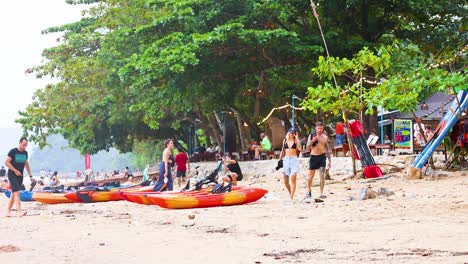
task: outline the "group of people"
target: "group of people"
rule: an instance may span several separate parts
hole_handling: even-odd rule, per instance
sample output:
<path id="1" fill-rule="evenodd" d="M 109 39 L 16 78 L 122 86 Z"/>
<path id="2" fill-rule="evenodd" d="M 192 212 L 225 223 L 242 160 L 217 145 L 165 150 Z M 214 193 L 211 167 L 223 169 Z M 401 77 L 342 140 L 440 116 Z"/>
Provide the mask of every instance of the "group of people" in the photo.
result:
<path id="1" fill-rule="evenodd" d="M 32 191 L 32 190 L 36 184 L 42 185 L 46 185 L 45 179 L 48 178 L 49 178 L 48 186 L 51 187 L 57 187 L 60 183 L 59 179 L 58 178 L 58 172 L 56 171 L 52 172 L 50 169 L 46 174 L 46 171 L 43 169 L 42 168 L 39 174 L 40 174 L 40 179 L 36 181 L 33 177 L 30 177 L 31 185 L 32 186 L 30 190 Z"/>
<path id="2" fill-rule="evenodd" d="M 8 154 L 5 165 L 8 169 L 7 173 L 9 184 L 12 194 L 7 207 L 7 216 L 12 216 L 12 209 L 14 204 L 17 209 L 17 215 L 22 216 L 27 213 L 21 210 L 20 195 L 20 191 L 24 189 L 23 184 L 24 172 L 25 168 L 30 178 L 32 189 L 38 182 L 33 177 L 28 160 L 28 154 L 26 150 L 28 143 L 27 138 L 21 138 L 18 147 L 11 149 Z M 173 184 L 172 168 L 175 167 L 179 187 L 185 182 L 187 170 L 190 170 L 190 164 L 188 156 L 180 147 L 176 156 L 172 154 L 174 143 L 172 139 L 168 139 L 164 141 L 165 148 L 162 155 L 162 160 L 159 166 L 159 177 L 151 178 L 150 185 L 154 185 L 153 191 L 173 191 Z M 312 195 L 311 192 L 312 181 L 316 170 L 319 170 L 320 178 L 320 197 L 324 197 L 323 192 L 325 167 L 330 167 L 330 160 L 328 144 L 328 138 L 323 132 L 323 124 L 319 122 L 316 125 L 316 134 L 310 136 L 310 140 L 306 147 L 310 149 L 311 155 L 309 165 L 309 176 L 307 184 L 308 193 L 306 198 L 310 199 Z M 298 152 L 302 151 L 302 147 L 298 133 L 293 127 L 288 132 L 283 144 L 281 155 L 284 161 L 284 183 L 292 200 L 294 196 L 296 188 L 296 179 L 299 172 Z M 221 160 L 226 175 L 221 178 L 223 182 L 230 183 L 234 186 L 244 178 L 238 162 L 227 153 Z M 262 144 L 256 147 L 256 155 L 259 159 L 260 152 L 266 150 L 271 149 L 271 143 L 266 135 L 261 133 Z M 49 182 L 49 186 L 56 186 L 60 183 L 57 176 L 57 172 L 53 172 Z M 132 175 L 130 169 L 126 167 L 125 174 L 130 178 Z M 327 157 L 329 161 L 327 166 Z"/>
<path id="3" fill-rule="evenodd" d="M 172 191 L 174 186 L 174 181 L 172 173 L 173 168 L 175 167 L 178 184 L 179 188 L 185 182 L 187 171 L 190 170 L 190 164 L 188 156 L 179 146 L 178 153 L 175 157 L 172 153 L 174 147 L 174 143 L 172 139 L 166 139 L 164 142 L 164 150 L 162 156 L 162 160 L 159 165 L 159 176 L 151 178 L 150 185 L 154 185 L 153 190 L 156 191 Z M 231 182 L 235 187 L 238 181 L 242 180 L 243 176 L 239 165 L 237 161 L 228 155 L 221 159 L 224 165 L 224 169 L 228 174 L 221 179 L 225 182 Z"/>

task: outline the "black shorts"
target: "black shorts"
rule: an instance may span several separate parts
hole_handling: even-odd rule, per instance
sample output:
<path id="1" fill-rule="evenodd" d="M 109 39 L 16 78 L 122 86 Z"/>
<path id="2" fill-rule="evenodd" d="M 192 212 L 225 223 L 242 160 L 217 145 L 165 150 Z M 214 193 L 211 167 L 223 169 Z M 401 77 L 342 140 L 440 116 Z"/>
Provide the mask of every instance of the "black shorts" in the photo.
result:
<path id="1" fill-rule="evenodd" d="M 243 175 L 242 174 L 238 175 L 236 172 L 237 177 L 236 180 L 238 181 L 242 181 L 243 177 Z M 233 181 L 231 174 L 228 174 L 227 177 L 231 180 L 229 181 Z"/>
<path id="2" fill-rule="evenodd" d="M 186 171 L 181 171 L 177 170 L 176 177 L 180 178 L 181 176 L 182 178 L 186 177 Z"/>
<path id="3" fill-rule="evenodd" d="M 13 175 L 15 176 L 8 175 L 8 178 L 12 192 L 16 192 L 21 190 L 22 189 L 23 179 L 25 177 L 21 176 L 19 176 Z"/>
<path id="4" fill-rule="evenodd" d="M 324 154 L 320 154 L 322 155 L 312 155 L 310 156 L 309 165 L 309 170 L 315 170 L 319 169 L 323 167 L 324 169 L 326 166 L 326 155 Z"/>

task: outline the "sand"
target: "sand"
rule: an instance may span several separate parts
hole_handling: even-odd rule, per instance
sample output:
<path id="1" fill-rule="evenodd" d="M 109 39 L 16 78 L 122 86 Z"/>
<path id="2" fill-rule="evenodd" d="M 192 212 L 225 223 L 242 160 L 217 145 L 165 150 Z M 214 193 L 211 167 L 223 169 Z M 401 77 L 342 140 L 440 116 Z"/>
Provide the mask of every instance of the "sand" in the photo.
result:
<path id="1" fill-rule="evenodd" d="M 327 182 L 325 192 L 328 197 L 324 203 L 306 204 L 301 201 L 305 194 L 305 184 L 304 175 L 299 176 L 297 197 L 296 201 L 291 201 L 281 182 L 281 173 L 276 173 L 262 177 L 251 177 L 240 184 L 269 189 L 268 196 L 253 204 L 239 206 L 183 210 L 168 210 L 153 206 L 138 205 L 124 201 L 103 203 L 48 205 L 32 202 L 22 204 L 30 215 L 19 218 L 0 218 L 0 259 L 2 263 L 101 263 L 308 263 L 468 263 L 468 176 L 463 172 L 439 172 L 437 177 L 426 178 L 422 180 L 407 180 L 398 172 L 383 180 L 343 180 L 335 174 L 334 180 Z M 376 199 L 358 200 L 360 188 L 369 187 L 377 192 L 382 186 L 394 192 L 391 196 L 380 195 Z M 6 197 L 0 197 L 0 207 L 4 214 L 7 202 Z M 313 195 L 318 196 L 318 186 L 313 186 Z"/>

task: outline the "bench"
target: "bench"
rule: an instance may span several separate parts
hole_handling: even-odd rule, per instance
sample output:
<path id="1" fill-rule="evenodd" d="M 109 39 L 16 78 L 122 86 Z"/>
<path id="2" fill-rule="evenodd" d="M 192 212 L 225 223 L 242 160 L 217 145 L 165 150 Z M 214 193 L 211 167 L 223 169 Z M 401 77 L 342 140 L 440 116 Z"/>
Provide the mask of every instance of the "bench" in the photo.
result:
<path id="1" fill-rule="evenodd" d="M 269 150 L 271 151 L 261 152 L 260 157 L 260 159 L 274 159 L 275 157 L 275 152 L 273 150 Z"/>
<path id="2" fill-rule="evenodd" d="M 383 155 L 384 151 L 384 150 L 388 150 L 389 151 L 393 150 L 393 145 L 391 144 L 375 144 L 374 147 L 376 150 L 376 154 L 379 155 Z"/>
<path id="3" fill-rule="evenodd" d="M 443 145 L 444 144 L 439 144 L 441 145 L 438 145 L 436 149 L 435 148 L 434 153 L 437 153 L 446 155 L 446 151 Z M 414 149 L 414 153 L 417 154 L 418 154 L 423 151 L 425 147 L 417 146 L 415 146 Z"/>
<path id="4" fill-rule="evenodd" d="M 345 143 L 343 145 L 339 145 L 334 147 L 333 149 L 333 153 L 336 158 L 340 152 L 343 153 L 343 156 L 347 157 L 347 152 L 349 152 L 349 144 Z"/>

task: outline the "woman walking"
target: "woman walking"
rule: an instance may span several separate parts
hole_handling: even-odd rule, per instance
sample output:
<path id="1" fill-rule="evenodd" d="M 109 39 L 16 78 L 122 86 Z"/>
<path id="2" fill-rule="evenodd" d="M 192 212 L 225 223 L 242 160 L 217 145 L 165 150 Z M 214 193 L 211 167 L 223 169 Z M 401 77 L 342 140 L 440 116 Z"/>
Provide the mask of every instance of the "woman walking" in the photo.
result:
<path id="1" fill-rule="evenodd" d="M 172 154 L 172 150 L 174 146 L 172 139 L 165 139 L 164 144 L 165 148 L 162 155 L 162 160 L 159 167 L 159 176 L 158 181 L 154 187 L 152 191 L 165 191 L 163 190 L 172 191 L 173 189 L 173 180 L 171 172 L 171 169 L 174 165 L 174 157 Z"/>
<path id="2" fill-rule="evenodd" d="M 285 186 L 289 193 L 293 201 L 296 189 L 296 181 L 300 166 L 299 167 L 298 154 L 302 150 L 302 146 L 300 142 L 299 136 L 294 128 L 290 128 L 283 143 L 283 149 L 281 153 L 281 157 L 283 158 L 283 166 L 284 182 Z"/>

